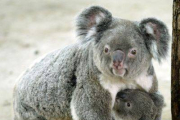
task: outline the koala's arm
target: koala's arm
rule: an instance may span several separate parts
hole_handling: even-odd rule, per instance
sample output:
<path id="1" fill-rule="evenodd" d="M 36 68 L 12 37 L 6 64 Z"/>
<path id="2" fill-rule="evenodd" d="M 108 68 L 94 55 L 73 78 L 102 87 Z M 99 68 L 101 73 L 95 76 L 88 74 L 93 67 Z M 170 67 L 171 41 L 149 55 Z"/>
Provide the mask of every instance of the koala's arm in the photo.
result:
<path id="1" fill-rule="evenodd" d="M 111 111 L 111 98 L 109 93 L 102 88 L 99 84 L 93 80 L 86 80 L 89 82 L 85 83 L 81 83 L 77 84 L 76 88 L 73 94 L 71 104 L 71 112 L 73 119 L 74 120 L 112 120 Z"/>
<path id="2" fill-rule="evenodd" d="M 157 92 L 158 93 L 154 93 L 150 94 L 151 97 L 154 102 L 154 103 L 157 108 L 157 114 L 155 118 L 155 120 L 161 120 L 162 109 L 164 105 L 164 99 L 162 95 Z"/>

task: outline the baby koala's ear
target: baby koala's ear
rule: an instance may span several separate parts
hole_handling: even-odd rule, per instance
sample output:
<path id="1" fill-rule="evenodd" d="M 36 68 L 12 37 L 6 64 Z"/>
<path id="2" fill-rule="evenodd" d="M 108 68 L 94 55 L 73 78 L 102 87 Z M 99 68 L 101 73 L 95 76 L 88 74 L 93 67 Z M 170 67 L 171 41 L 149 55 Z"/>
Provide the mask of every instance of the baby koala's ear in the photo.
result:
<path id="1" fill-rule="evenodd" d="M 164 100 L 163 96 L 158 93 L 151 93 L 150 95 L 156 107 L 161 108 L 163 108 L 164 104 Z"/>
<path id="2" fill-rule="evenodd" d="M 94 6 L 90 7 L 81 12 L 80 14 L 77 18 L 77 24 L 76 22 L 77 30 L 77 35 L 82 39 L 80 40 L 86 41 L 94 39 L 96 36 L 96 38 L 102 34 L 102 32 L 106 30 L 110 24 L 112 20 L 112 16 L 110 12 L 104 8 L 103 8 L 99 6 Z"/>
<path id="3" fill-rule="evenodd" d="M 143 116 L 138 120 L 154 120 L 152 118 L 148 118 L 148 117 Z"/>
<path id="4" fill-rule="evenodd" d="M 160 63 L 163 58 L 166 58 L 168 52 L 169 40 L 170 39 L 167 27 L 166 26 L 163 22 L 154 18 L 148 18 L 143 20 L 142 20 L 139 25 L 141 32 L 143 35 L 147 48 L 151 54 L 153 58 L 159 61 Z"/>

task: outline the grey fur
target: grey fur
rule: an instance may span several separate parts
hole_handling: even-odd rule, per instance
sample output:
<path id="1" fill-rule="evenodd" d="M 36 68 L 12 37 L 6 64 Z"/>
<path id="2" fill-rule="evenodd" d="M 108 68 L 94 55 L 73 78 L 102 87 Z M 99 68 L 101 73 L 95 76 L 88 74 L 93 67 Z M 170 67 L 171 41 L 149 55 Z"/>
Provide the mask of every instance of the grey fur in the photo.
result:
<path id="1" fill-rule="evenodd" d="M 146 45 L 144 35 L 140 27 L 135 22 L 112 17 L 110 13 L 105 9 L 97 6 L 94 6 L 87 9 L 80 14 L 77 20 L 77 31 L 81 37 L 80 38 L 80 42 L 65 48 L 61 50 L 57 50 L 47 55 L 40 61 L 35 64 L 22 75 L 15 87 L 14 92 L 14 120 L 40 120 L 44 119 L 51 120 L 68 120 L 73 118 L 76 120 L 111 120 L 111 113 L 113 105 L 113 100 L 112 93 L 105 88 L 102 84 L 118 85 L 117 91 L 134 86 L 137 88 L 141 88 L 151 93 L 157 92 L 157 80 L 152 65 L 152 56 Z M 112 72 L 112 53 L 117 50 L 121 50 L 125 55 L 124 61 L 125 71 L 125 75 L 121 76 Z M 137 48 L 137 53 L 134 59 L 130 59 L 128 56 L 130 48 Z M 152 82 L 149 87 L 138 84 L 147 80 Z M 110 48 L 108 54 L 104 53 L 104 49 L 107 44 Z M 136 83 L 143 72 L 144 77 L 142 82 Z M 108 79 L 106 81 L 102 78 Z"/>
<path id="2" fill-rule="evenodd" d="M 128 89 L 118 93 L 116 97 L 116 101 L 113 109 L 114 113 L 114 117 L 116 120 L 120 119 L 125 120 L 161 120 L 161 114 L 164 103 L 164 99 L 162 95 L 155 93 L 150 94 L 146 92 L 139 90 L 132 90 Z M 128 108 L 127 104 L 131 105 Z"/>

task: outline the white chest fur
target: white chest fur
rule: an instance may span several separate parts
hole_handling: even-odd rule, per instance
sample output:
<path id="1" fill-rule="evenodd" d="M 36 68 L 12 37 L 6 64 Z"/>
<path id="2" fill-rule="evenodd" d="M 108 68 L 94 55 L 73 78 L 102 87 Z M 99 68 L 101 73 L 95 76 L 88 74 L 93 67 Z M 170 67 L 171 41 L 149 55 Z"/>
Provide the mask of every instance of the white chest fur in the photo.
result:
<path id="1" fill-rule="evenodd" d="M 135 89 L 137 87 L 136 84 L 130 81 L 128 82 L 123 81 L 118 79 L 119 80 L 110 78 L 107 76 L 101 75 L 100 78 L 100 83 L 104 89 L 105 89 L 111 94 L 112 100 L 112 108 L 114 105 L 115 99 L 118 92 L 122 90 L 127 88 L 131 89 Z"/>
<path id="2" fill-rule="evenodd" d="M 149 91 L 151 88 L 153 84 L 153 76 L 152 75 L 148 75 L 145 73 L 141 74 L 136 80 L 135 78 L 136 83 L 142 87 L 142 88 L 148 92 L 149 92 Z"/>

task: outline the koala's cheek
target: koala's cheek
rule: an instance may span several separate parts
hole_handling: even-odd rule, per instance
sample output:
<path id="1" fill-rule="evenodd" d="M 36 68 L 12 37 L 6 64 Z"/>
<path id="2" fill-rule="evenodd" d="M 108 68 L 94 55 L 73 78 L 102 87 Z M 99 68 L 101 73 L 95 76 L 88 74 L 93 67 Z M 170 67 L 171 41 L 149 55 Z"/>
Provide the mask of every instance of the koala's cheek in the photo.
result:
<path id="1" fill-rule="evenodd" d="M 110 66 L 110 62 L 108 58 L 101 55 L 101 57 L 99 54 L 95 54 L 93 59 L 94 63 L 95 64 L 99 71 L 105 74 L 111 74 Z"/>

